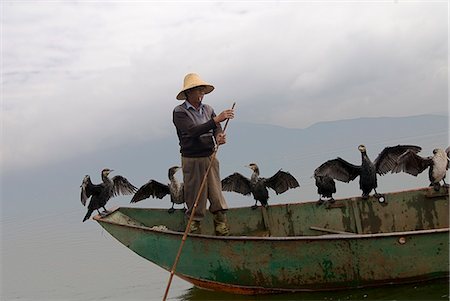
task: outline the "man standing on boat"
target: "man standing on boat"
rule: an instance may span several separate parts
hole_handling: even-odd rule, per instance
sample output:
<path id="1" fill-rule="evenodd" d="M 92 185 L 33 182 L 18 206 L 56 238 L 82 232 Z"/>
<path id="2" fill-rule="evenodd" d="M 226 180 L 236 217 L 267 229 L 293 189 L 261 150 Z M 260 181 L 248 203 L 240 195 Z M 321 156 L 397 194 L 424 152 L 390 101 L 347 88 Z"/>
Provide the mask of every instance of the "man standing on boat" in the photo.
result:
<path id="1" fill-rule="evenodd" d="M 201 233 L 201 220 L 205 217 L 207 201 L 209 198 L 210 204 L 209 210 L 214 216 L 215 235 L 223 236 L 230 235 L 225 212 L 228 207 L 222 192 L 218 160 L 213 155 L 216 145 L 226 144 L 226 137 L 219 122 L 234 118 L 234 110 L 228 109 L 216 115 L 212 107 L 202 103 L 204 95 L 214 91 L 214 86 L 204 81 L 196 73 L 190 73 L 185 76 L 183 87 L 175 98 L 179 100 L 185 100 L 182 104 L 175 107 L 173 111 L 173 122 L 176 128 L 180 146 L 184 187 L 184 198 L 188 208 L 185 215 L 190 216 L 203 179 L 210 163 L 212 164 L 206 182 L 199 199 L 189 231 L 193 233 Z"/>

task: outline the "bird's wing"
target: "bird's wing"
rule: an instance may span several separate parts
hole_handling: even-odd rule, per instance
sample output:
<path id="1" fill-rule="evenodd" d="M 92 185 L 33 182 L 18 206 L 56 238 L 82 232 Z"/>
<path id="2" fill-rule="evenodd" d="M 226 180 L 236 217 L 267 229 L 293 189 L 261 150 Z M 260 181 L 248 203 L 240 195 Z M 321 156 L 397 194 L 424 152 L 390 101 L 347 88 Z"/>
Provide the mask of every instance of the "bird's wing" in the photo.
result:
<path id="1" fill-rule="evenodd" d="M 112 178 L 114 185 L 113 192 L 114 190 L 114 196 L 121 195 L 119 194 L 126 195 L 132 194 L 136 192 L 137 188 L 128 181 L 125 177 L 118 175 Z"/>
<path id="2" fill-rule="evenodd" d="M 225 178 L 221 181 L 222 185 L 222 190 L 225 191 L 232 191 L 243 194 L 244 195 L 249 195 L 251 192 L 251 183 L 249 179 L 239 173 L 235 173 Z"/>
<path id="3" fill-rule="evenodd" d="M 445 151 L 447 156 L 447 171 L 450 167 L 450 146 L 448 146 Z"/>
<path id="4" fill-rule="evenodd" d="M 361 166 L 354 165 L 339 157 L 338 158 L 326 161 L 315 170 L 314 173 L 315 176 L 327 176 L 340 181 L 345 182 L 349 182 L 353 180 L 360 175 L 361 170 Z"/>
<path id="5" fill-rule="evenodd" d="M 161 199 L 168 194 L 170 194 L 170 190 L 168 185 L 167 184 L 163 184 L 159 182 L 154 180 L 151 180 L 147 182 L 147 183 L 140 187 L 133 197 L 131 201 L 131 203 L 135 203 L 144 199 L 151 197 L 156 198 L 154 197 Z"/>
<path id="6" fill-rule="evenodd" d="M 87 201 L 93 194 L 97 194 L 101 192 L 101 185 L 97 185 L 93 184 L 90 178 L 90 176 L 86 175 L 83 180 L 81 186 L 81 203 L 85 206 Z"/>
<path id="7" fill-rule="evenodd" d="M 87 176 L 83 179 L 81 186 L 81 202 L 84 207 L 86 204 L 87 199 L 89 198 L 91 194 L 88 195 L 87 188 L 89 184 L 90 180 L 90 178 L 91 177 Z"/>
<path id="8" fill-rule="evenodd" d="M 384 148 L 375 160 L 374 163 L 377 174 L 383 175 L 391 171 L 396 165 L 397 159 L 403 154 L 407 151 L 409 151 L 416 154 L 421 151 L 421 147 L 413 145 L 396 145 L 398 146 L 388 147 Z"/>
<path id="9" fill-rule="evenodd" d="M 431 165 L 433 161 L 431 156 L 424 158 L 418 155 L 414 151 L 408 150 L 399 157 L 394 167 L 391 172 L 394 173 L 405 172 L 410 174 L 416 176 L 422 172 L 426 169 Z"/>
<path id="10" fill-rule="evenodd" d="M 289 189 L 298 187 L 300 186 L 298 182 L 290 173 L 279 170 L 276 174 L 269 178 L 265 179 L 265 183 L 266 187 L 268 187 L 272 189 L 277 193 L 275 194 L 279 194 L 283 193 Z"/>

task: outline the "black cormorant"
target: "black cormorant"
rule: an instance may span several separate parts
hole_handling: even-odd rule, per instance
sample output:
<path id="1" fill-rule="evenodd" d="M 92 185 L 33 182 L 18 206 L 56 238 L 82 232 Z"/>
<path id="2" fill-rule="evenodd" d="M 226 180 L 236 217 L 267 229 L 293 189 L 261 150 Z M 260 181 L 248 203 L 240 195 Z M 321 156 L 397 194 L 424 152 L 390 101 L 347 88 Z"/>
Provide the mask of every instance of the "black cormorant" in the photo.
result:
<path id="1" fill-rule="evenodd" d="M 420 156 L 416 153 L 411 151 L 407 151 L 398 158 L 396 165 L 392 171 L 392 173 L 406 172 L 412 175 L 416 176 L 421 173 L 428 168 L 429 179 L 431 187 L 432 185 L 435 191 L 439 191 L 440 187 L 440 181 L 442 180 L 445 186 L 449 186 L 445 182 L 446 173 L 449 167 L 449 159 L 450 147 L 448 147 L 445 152 L 443 149 L 437 148 L 433 150 L 433 156 L 423 157 Z"/>
<path id="2" fill-rule="evenodd" d="M 151 197 L 162 199 L 164 197 L 169 194 L 172 203 L 172 207 L 167 212 L 172 213 L 175 211 L 174 204 L 184 204 L 183 183 L 179 183 L 176 178 L 175 173 L 182 167 L 174 166 L 168 170 L 169 184 L 163 184 L 157 181 L 153 180 L 149 181 L 141 187 L 139 189 L 132 198 L 131 203 L 135 203 L 144 199 Z"/>
<path id="3" fill-rule="evenodd" d="M 319 175 L 315 172 L 314 176 L 317 189 L 317 192 L 320 196 L 318 203 L 319 204 L 324 203 L 322 202 L 326 201 L 324 198 L 327 198 L 327 201 L 331 202 L 332 204 L 334 201 L 333 194 L 336 193 L 336 187 L 334 179 L 326 175 Z"/>
<path id="4" fill-rule="evenodd" d="M 97 210 L 99 214 L 103 214 L 99 212 L 100 207 L 104 209 L 103 213 L 109 212 L 104 208 L 109 199 L 120 194 L 125 195 L 131 194 L 135 192 L 137 188 L 133 185 L 125 178 L 119 175 L 115 176 L 111 179 L 107 176 L 114 170 L 106 169 L 108 168 L 102 170 L 101 175 L 103 183 L 97 184 L 93 184 L 89 175 L 86 175 L 83 180 L 81 186 L 81 202 L 85 207 L 87 199 L 91 197 L 88 207 L 88 211 L 83 220 L 83 222 L 89 219 L 94 210 Z"/>
<path id="5" fill-rule="evenodd" d="M 255 204 L 251 208 L 256 210 L 258 201 L 267 208 L 269 195 L 267 188 L 273 189 L 278 194 L 283 193 L 289 189 L 299 187 L 299 183 L 290 173 L 279 170 L 276 174 L 269 178 L 265 178 L 259 177 L 259 167 L 254 163 L 252 163 L 247 166 L 254 171 L 250 179 L 244 176 L 239 173 L 235 173 L 227 177 L 222 180 L 222 191 L 232 191 L 246 195 L 252 194 L 255 200 Z"/>
<path id="6" fill-rule="evenodd" d="M 339 157 L 335 159 L 327 161 L 317 168 L 314 173 L 315 177 L 320 176 L 328 176 L 334 179 L 344 182 L 350 182 L 359 176 L 360 178 L 359 183 L 363 199 L 367 199 L 371 191 L 375 190 L 375 195 L 381 202 L 385 201 L 382 195 L 378 194 L 376 190 L 377 186 L 377 174 L 383 175 L 392 170 L 399 156 L 409 150 L 416 153 L 420 151 L 422 147 L 411 145 L 400 145 L 384 148 L 373 163 L 369 158 L 364 145 L 359 145 L 358 149 L 361 153 L 362 165 L 354 165 Z"/>

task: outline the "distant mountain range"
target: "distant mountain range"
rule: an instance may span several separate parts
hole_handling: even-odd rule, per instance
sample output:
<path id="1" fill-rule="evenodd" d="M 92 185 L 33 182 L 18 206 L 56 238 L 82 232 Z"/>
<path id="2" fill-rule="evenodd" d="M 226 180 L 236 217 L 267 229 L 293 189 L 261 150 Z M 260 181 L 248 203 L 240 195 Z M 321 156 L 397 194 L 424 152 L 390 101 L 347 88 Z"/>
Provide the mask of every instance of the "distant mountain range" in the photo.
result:
<path id="1" fill-rule="evenodd" d="M 435 147 L 448 147 L 449 128 L 448 116 L 423 115 L 408 117 L 394 117 L 364 118 L 317 123 L 305 129 L 295 129 L 263 124 L 253 124 L 236 121 L 230 121 L 227 131 L 227 143 L 219 149 L 218 157 L 221 163 L 221 176 L 224 177 L 234 172 L 239 172 L 250 177 L 250 169 L 243 166 L 253 162 L 258 163 L 262 177 L 269 177 L 279 169 L 287 170 L 299 180 L 300 187 L 281 195 L 272 194 L 269 203 L 292 202 L 318 199 L 312 175 L 315 168 L 325 161 L 339 156 L 355 164 L 360 164 L 360 154 L 357 148 L 360 143 L 366 145 L 369 157 L 373 160 L 384 147 L 400 144 L 413 144 L 422 146 L 421 156 L 428 156 Z M 106 167 L 114 169 L 115 173 L 126 177 L 138 188 L 152 178 L 162 182 L 168 182 L 167 169 L 171 166 L 180 164 L 178 141 L 175 132 L 171 137 L 139 143 L 123 145 L 117 148 L 95 152 L 43 167 L 25 171 L 4 173 L 2 177 L 2 216 L 15 216 L 26 213 L 73 210 L 80 209 L 79 191 L 82 178 L 85 174 L 90 174 L 94 183 L 100 182 L 100 170 Z M 423 173 L 416 178 L 406 174 L 386 175 L 379 180 L 379 192 L 403 189 L 428 185 L 427 174 Z M 349 184 L 338 182 L 338 192 L 336 197 L 360 195 L 357 179 Z M 250 206 L 254 199 L 227 192 L 226 196 L 231 206 Z M 139 202 L 136 206 L 169 207 L 169 200 L 149 200 Z M 120 197 L 111 200 L 109 206 L 128 206 L 131 197 Z"/>

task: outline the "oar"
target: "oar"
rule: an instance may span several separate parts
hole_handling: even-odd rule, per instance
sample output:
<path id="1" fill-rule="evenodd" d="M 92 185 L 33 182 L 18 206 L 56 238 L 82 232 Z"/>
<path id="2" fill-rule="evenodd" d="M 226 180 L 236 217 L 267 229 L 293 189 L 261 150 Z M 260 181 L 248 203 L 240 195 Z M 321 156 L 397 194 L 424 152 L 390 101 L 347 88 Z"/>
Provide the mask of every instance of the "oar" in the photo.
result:
<path id="1" fill-rule="evenodd" d="M 211 159 L 206 172 L 204 176 L 196 198 L 185 230 L 182 239 L 181 243 L 170 273 L 169 281 L 168 282 L 163 299 L 165 301 L 167 297 L 171 284 L 176 268 L 178 262 L 186 239 L 193 219 L 196 208 L 197 208 L 200 196 L 204 188 L 208 174 L 209 174 L 212 164 L 217 154 L 219 145 L 218 144 L 216 148 L 211 157 Z M 222 133 L 225 133 L 229 120 L 227 119 Z M 234 109 L 236 103 L 234 102 L 231 109 Z"/>

